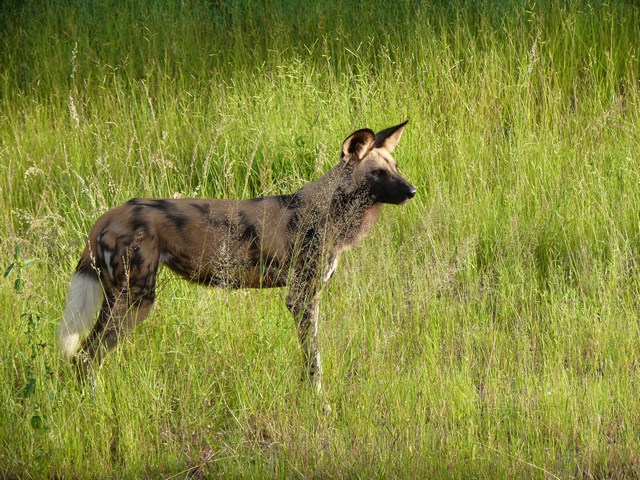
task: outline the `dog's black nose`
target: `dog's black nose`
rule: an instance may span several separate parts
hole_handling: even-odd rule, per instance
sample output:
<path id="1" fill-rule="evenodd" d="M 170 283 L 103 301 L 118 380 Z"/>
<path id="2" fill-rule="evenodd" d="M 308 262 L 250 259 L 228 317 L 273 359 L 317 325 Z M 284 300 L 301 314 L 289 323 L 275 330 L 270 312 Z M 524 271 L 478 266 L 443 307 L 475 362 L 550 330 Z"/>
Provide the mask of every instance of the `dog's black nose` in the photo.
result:
<path id="1" fill-rule="evenodd" d="M 411 186 L 409 190 L 407 195 L 409 199 L 413 198 L 415 195 L 417 191 L 417 190 L 415 187 Z"/>

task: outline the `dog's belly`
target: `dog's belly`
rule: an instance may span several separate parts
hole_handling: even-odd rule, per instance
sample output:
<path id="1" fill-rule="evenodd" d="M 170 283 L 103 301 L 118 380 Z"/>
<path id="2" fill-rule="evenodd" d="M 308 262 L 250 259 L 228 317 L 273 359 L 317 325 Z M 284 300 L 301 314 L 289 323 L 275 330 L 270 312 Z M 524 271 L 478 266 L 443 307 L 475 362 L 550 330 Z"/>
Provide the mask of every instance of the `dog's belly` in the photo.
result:
<path id="1" fill-rule="evenodd" d="M 160 259 L 161 263 L 188 280 L 201 284 L 225 288 L 270 288 L 283 287 L 287 285 L 288 265 L 274 257 L 264 255 L 257 259 L 246 256 L 236 257 L 229 257 L 221 255 L 198 259 L 177 256 L 170 254 L 165 254 Z"/>

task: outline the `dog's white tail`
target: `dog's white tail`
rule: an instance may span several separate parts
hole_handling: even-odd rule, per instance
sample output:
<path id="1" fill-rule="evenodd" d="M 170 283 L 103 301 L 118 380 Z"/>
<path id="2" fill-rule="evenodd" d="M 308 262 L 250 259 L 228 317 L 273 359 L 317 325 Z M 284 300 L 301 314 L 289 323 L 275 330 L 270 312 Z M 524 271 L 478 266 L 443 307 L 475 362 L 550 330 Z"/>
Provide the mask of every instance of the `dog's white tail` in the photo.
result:
<path id="1" fill-rule="evenodd" d="M 104 295 L 101 284 L 96 276 L 84 273 L 74 273 L 71 279 L 67 303 L 64 310 L 62 320 L 58 326 L 56 332 L 57 343 L 62 355 L 69 361 L 78 348 L 80 337 L 86 335 L 91 329 L 96 321 L 96 314 L 101 305 Z"/>

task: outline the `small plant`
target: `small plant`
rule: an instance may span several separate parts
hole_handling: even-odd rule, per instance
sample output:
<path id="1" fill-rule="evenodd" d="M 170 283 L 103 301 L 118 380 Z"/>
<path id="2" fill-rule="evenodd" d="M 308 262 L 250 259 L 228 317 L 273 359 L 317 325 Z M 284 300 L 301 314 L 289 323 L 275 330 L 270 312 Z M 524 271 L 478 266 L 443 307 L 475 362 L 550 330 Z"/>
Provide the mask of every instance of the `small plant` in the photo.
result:
<path id="1" fill-rule="evenodd" d="M 14 273 L 13 289 L 14 294 L 23 304 L 19 318 L 21 329 L 24 333 L 25 344 L 16 355 L 14 363 L 16 367 L 17 378 L 15 396 L 20 406 L 20 416 L 27 421 L 31 431 L 31 467 L 34 472 L 44 472 L 50 462 L 50 458 L 46 444 L 46 437 L 50 431 L 47 413 L 47 401 L 40 393 L 47 390 L 50 385 L 45 385 L 53 376 L 53 372 L 44 353 L 48 344 L 43 329 L 42 314 L 27 307 L 32 297 L 25 288 L 24 268 L 34 262 L 34 258 L 23 258 L 20 246 L 16 244 L 12 262 L 5 268 L 4 275 L 5 279 Z"/>
<path id="2" fill-rule="evenodd" d="M 7 278 L 15 268 L 17 276 L 14 282 L 14 289 L 17 293 L 21 293 L 24 281 L 22 275 L 22 269 L 32 263 L 35 259 L 31 258 L 27 259 L 22 259 L 21 253 L 21 249 L 20 245 L 16 245 L 14 252 L 13 262 L 9 264 L 5 270 L 4 274 L 4 278 Z"/>

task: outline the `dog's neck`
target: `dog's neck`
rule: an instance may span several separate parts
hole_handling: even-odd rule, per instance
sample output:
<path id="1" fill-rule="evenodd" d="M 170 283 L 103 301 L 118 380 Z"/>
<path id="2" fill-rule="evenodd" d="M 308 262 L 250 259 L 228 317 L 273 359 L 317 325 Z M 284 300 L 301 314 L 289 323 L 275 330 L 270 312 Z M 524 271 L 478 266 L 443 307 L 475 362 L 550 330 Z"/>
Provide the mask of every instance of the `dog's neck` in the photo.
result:
<path id="1" fill-rule="evenodd" d="M 355 244 L 368 232 L 379 216 L 381 204 L 375 202 L 364 186 L 352 186 L 352 179 L 353 170 L 350 165 L 342 162 L 319 179 L 303 188 L 305 192 L 306 210 L 313 213 L 312 217 L 323 218 L 326 228 L 332 232 L 332 236 L 338 247 L 345 247 Z"/>

